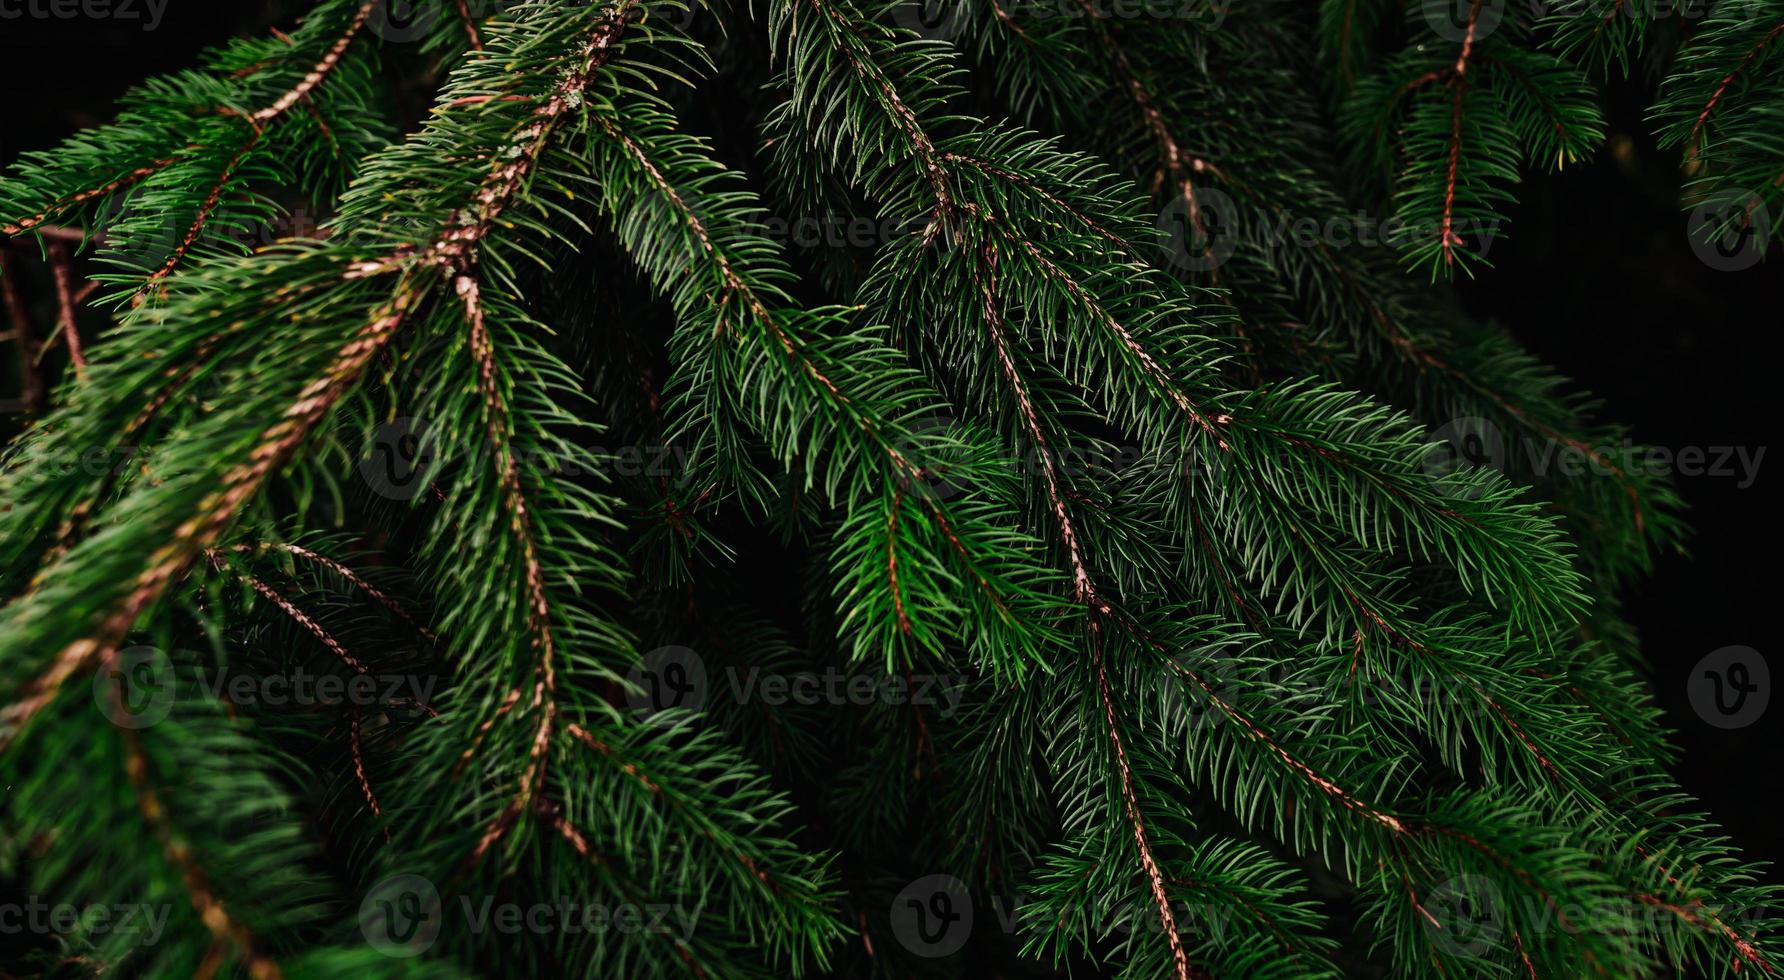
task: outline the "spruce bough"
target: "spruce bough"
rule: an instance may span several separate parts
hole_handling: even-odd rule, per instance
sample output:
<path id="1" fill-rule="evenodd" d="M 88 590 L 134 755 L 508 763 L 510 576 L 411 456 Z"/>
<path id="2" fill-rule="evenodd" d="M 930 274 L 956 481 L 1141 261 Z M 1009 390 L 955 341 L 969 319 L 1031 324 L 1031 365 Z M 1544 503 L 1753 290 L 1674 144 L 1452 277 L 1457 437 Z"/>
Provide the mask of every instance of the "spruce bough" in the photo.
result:
<path id="1" fill-rule="evenodd" d="M 1137 977 L 1772 975 L 1775 896 L 1666 775 L 1673 758 L 1615 595 L 1682 535 L 1667 480 L 1605 456 L 1624 434 L 1497 328 L 1466 319 L 1431 279 L 1479 273 L 1520 173 L 1589 157 L 1605 137 L 1596 81 L 1648 61 L 1664 67 L 1651 118 L 1690 161 L 1689 200 L 1732 194 L 1719 234 L 1778 211 L 1781 3 L 1726 0 L 1688 33 L 1646 5 L 1323 2 L 1176 3 L 1127 18 L 1087 3 L 771 1 L 751 9 L 694 9 L 643 0 L 443 3 L 401 26 L 380 0 L 321 0 L 288 36 L 237 42 L 127 95 L 115 122 L 14 162 L 0 187 L 0 232 L 16 242 L 78 240 L 116 316 L 9 450 L 0 476 L 5 874 L 62 903 L 165 911 L 157 937 L 92 918 L 38 939 L 42 967 L 146 975 L 1043 975 L 1068 970 Z M 1280 228 L 1351 217 L 1359 201 L 1381 222 L 1381 242 L 1282 242 Z M 381 78 L 438 78 L 432 110 L 405 128 Z M 294 208 L 326 216 L 313 235 L 240 245 Z M 1558 473 L 1530 445 L 1581 453 L 1596 465 Z M 873 228 L 866 241 L 798 230 Z M 72 465 L 98 446 L 122 465 Z M 1472 439 L 1493 466 L 1451 450 Z"/>

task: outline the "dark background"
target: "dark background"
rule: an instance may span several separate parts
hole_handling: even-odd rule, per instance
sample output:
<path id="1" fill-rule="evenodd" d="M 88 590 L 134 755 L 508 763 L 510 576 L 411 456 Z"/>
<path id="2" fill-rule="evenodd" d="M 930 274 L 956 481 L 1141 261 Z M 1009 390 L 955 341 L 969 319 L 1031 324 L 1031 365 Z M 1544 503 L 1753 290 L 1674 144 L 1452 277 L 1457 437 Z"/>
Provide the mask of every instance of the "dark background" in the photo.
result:
<path id="1" fill-rule="evenodd" d="M 1784 316 L 1784 235 L 1774 234 L 1769 259 L 1743 271 L 1717 271 L 1698 257 L 1687 231 L 1677 152 L 1658 151 L 1643 116 L 1653 89 L 1638 79 L 1608 87 L 1608 143 L 1589 164 L 1526 179 L 1490 256 L 1493 266 L 1459 289 L 1466 308 L 1504 323 L 1534 353 L 1603 401 L 1603 417 L 1630 426 L 1636 441 L 1670 449 L 1734 446 L 1776 451 L 1784 392 L 1773 351 Z M 1627 615 L 1639 630 L 1655 693 L 1683 753 L 1674 773 L 1750 856 L 1776 864 L 1784 855 L 1784 826 L 1776 807 L 1784 704 L 1773 703 L 1755 724 L 1730 732 L 1705 723 L 1693 710 L 1685 685 L 1699 659 L 1727 645 L 1748 645 L 1769 661 L 1774 685 L 1784 667 L 1780 653 L 1776 498 L 1784 461 L 1767 453 L 1752 484 L 1741 490 L 1739 476 L 1678 476 L 1675 486 L 1687 505 L 1688 554 L 1664 556 L 1652 576 L 1624 594 Z"/>
<path id="2" fill-rule="evenodd" d="M 1686 238 L 1677 156 L 1657 150 L 1641 117 L 1652 91 L 1639 79 L 1609 88 L 1610 141 L 1594 160 L 1551 176 L 1530 176 L 1518 190 L 1520 201 L 1489 255 L 1494 265 L 1460 288 L 1466 308 L 1504 323 L 1537 354 L 1604 400 L 1605 416 L 1632 426 L 1637 440 L 1665 447 L 1774 447 L 1783 384 L 1770 351 L 1784 314 L 1784 254 L 1743 272 L 1719 272 L 1698 259 Z M 1739 490 L 1735 477 L 1680 477 L 1677 488 L 1689 505 L 1690 554 L 1664 557 L 1655 575 L 1626 596 L 1628 613 L 1641 631 L 1658 702 L 1666 710 L 1683 754 L 1676 773 L 1750 857 L 1775 862 L 1784 854 L 1784 827 L 1773 805 L 1784 704 L 1774 704 L 1756 724 L 1733 732 L 1714 728 L 1692 712 L 1686 682 L 1698 659 L 1718 648 L 1742 643 L 1771 658 L 1774 681 L 1784 671 L 1777 617 L 1775 492 L 1784 461 L 1767 455 L 1754 485 Z M 192 66 L 200 49 L 237 34 L 283 24 L 277 0 L 169 0 L 157 30 L 144 32 L 144 20 L 0 18 L 0 164 L 27 149 L 47 148 L 76 129 L 108 120 L 115 97 L 148 75 Z"/>

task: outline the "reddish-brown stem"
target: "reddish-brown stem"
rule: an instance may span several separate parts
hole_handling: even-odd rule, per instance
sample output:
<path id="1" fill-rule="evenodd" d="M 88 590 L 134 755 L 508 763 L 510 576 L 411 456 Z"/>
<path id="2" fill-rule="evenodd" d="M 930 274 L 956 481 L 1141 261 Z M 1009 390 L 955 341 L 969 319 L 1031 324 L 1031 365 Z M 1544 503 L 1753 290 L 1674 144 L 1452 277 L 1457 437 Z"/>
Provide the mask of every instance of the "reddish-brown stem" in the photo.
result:
<path id="1" fill-rule="evenodd" d="M 1771 42 L 1784 32 L 1784 22 L 1780 22 L 1767 33 L 1720 82 L 1697 116 L 1687 136 L 1687 142 L 1694 141 L 1713 110 L 1719 103 L 1736 77 L 1750 65 Z"/>
<path id="2" fill-rule="evenodd" d="M 1212 247 L 1190 171 L 1199 173 L 1208 168 L 1206 162 L 1186 154 L 1175 138 L 1131 60 L 1102 21 L 1103 16 L 1089 0 L 1078 0 L 1079 6 L 1094 25 L 1095 30 L 1119 77 L 1140 115 L 1146 129 L 1157 145 L 1164 170 L 1161 176 L 1169 178 L 1188 209 L 1190 219 L 1205 243 L 1204 258 Z M 1215 282 L 1219 282 L 1218 270 L 1211 262 L 1209 272 Z"/>
<path id="3" fill-rule="evenodd" d="M 133 301 L 139 302 L 156 283 L 169 276 L 200 239 L 211 216 L 220 203 L 239 166 L 259 142 L 263 131 L 257 127 L 249 138 L 225 164 L 197 211 L 188 231 L 160 267 L 150 274 L 139 289 Z"/>
<path id="4" fill-rule="evenodd" d="M 458 779 L 480 748 L 489 733 L 500 720 L 507 715 L 520 700 L 523 693 L 518 687 L 510 690 L 507 696 L 491 716 L 480 723 L 468 746 L 461 754 L 453 769 L 452 776 L 454 780 Z"/>
<path id="5" fill-rule="evenodd" d="M 1523 408 L 1481 382 L 1472 375 L 1452 365 L 1427 348 L 1420 346 L 1401 330 L 1350 271 L 1336 259 L 1322 243 L 1319 247 L 1343 282 L 1372 315 L 1382 334 L 1392 346 L 1421 370 L 1430 369 L 1448 376 L 1486 398 L 1545 437 L 1564 444 L 1586 456 L 1615 477 L 1622 485 L 1632 507 L 1634 524 L 1638 535 L 1645 532 L 1645 516 L 1639 493 L 1633 480 L 1601 453 L 1583 441 L 1566 435 L 1538 422 Z"/>
<path id="6" fill-rule="evenodd" d="M 583 834 L 560 813 L 555 810 L 544 814 L 545 821 L 563 837 L 580 857 L 604 869 L 610 869 L 613 863 L 607 856 L 594 848 Z"/>
<path id="7" fill-rule="evenodd" d="M 1172 669 L 1189 679 L 1222 713 L 1245 729 L 1250 736 L 1262 744 L 1286 766 L 1304 778 L 1316 788 L 1345 807 L 1398 834 L 1412 833 L 1414 829 L 1397 817 L 1375 808 L 1320 774 L 1282 747 L 1265 731 L 1223 699 L 1195 672 L 1172 660 Z"/>
<path id="8" fill-rule="evenodd" d="M 1545 92 L 1530 79 L 1528 75 L 1514 64 L 1505 60 L 1476 55 L 1475 62 L 1485 65 L 1490 65 L 1507 73 L 1520 85 L 1548 119 L 1559 140 L 1565 140 L 1567 135 L 1565 122 L 1552 101 Z"/>
<path id="9" fill-rule="evenodd" d="M 852 43 L 840 43 L 839 48 L 844 58 L 857 76 L 871 88 L 896 127 L 904 133 L 925 173 L 938 202 L 938 214 L 944 214 L 953 208 L 953 202 L 941 156 L 914 113 L 904 102 L 894 86 L 879 67 L 864 59 Z M 833 23 L 840 37 L 847 37 L 851 42 L 856 39 L 854 28 L 841 13 L 822 0 L 808 0 L 813 9 Z"/>
<path id="10" fill-rule="evenodd" d="M 670 808 L 681 808 L 685 814 L 685 804 L 672 794 L 665 792 L 662 785 L 635 764 L 623 758 L 610 746 L 577 723 L 572 722 L 565 726 L 564 732 L 578 742 L 619 767 L 621 771 L 634 780 L 652 796 Z M 777 893 L 783 888 L 775 877 L 752 856 L 729 844 L 723 845 L 753 877 Z M 701 835 L 715 844 L 719 843 L 709 829 L 701 827 Z"/>
<path id="11" fill-rule="evenodd" d="M 577 723 L 569 723 L 565 729 L 567 734 L 596 753 L 615 762 L 624 773 L 636 781 L 652 796 L 661 796 L 663 792 L 660 785 L 630 761 L 617 758 L 612 748 Z"/>
<path id="12" fill-rule="evenodd" d="M 562 813 L 560 808 L 541 799 L 537 808 L 544 823 L 558 833 L 578 855 L 604 873 L 613 874 L 616 869 L 612 859 L 594 848 L 583 833 Z M 684 943 L 659 928 L 652 928 L 645 931 L 663 939 L 671 944 L 683 965 L 697 980 L 705 980 L 707 973 Z M 629 900 L 642 905 L 629 889 L 618 887 L 619 891 Z"/>
<path id="13" fill-rule="evenodd" d="M 372 787 L 363 755 L 363 749 L 360 712 L 353 710 L 349 716 L 349 746 L 356 779 L 362 794 L 374 819 L 381 818 L 382 809 Z M 386 825 L 383 835 L 388 843 L 392 838 L 390 828 Z"/>
<path id="14" fill-rule="evenodd" d="M 296 86 L 282 95 L 272 103 L 253 114 L 252 119 L 256 124 L 263 124 L 281 115 L 314 90 L 339 63 L 357 33 L 364 25 L 372 11 L 383 0 L 367 0 L 358 9 L 348 27 L 317 63 Z"/>
<path id="15" fill-rule="evenodd" d="M 135 183 L 173 164 L 180 157 L 171 156 L 137 168 L 109 182 L 62 198 L 44 210 L 15 224 L 0 224 L 0 235 L 12 237 L 41 226 L 53 218 L 88 201 L 105 197 L 125 187 Z M 189 146 L 184 149 L 188 151 L 196 147 Z"/>
<path id="16" fill-rule="evenodd" d="M 1009 345 L 997 290 L 998 255 L 994 246 L 986 245 L 982 250 L 983 268 L 973 270 L 982 300 L 982 317 L 1006 382 L 1016 403 L 1020 419 L 1040 460 L 1042 474 L 1054 518 L 1072 570 L 1076 597 L 1094 609 L 1106 612 L 1109 606 L 1099 597 L 1080 549 L 1079 538 L 1066 503 L 1066 493 L 1040 419 Z"/>
<path id="17" fill-rule="evenodd" d="M 46 386 L 37 361 L 38 340 L 34 323 L 17 287 L 17 272 L 11 264 L 8 250 L 4 243 L 0 243 L 0 305 L 4 306 L 12 327 L 11 338 L 19 348 L 17 357 L 20 377 L 20 393 L 19 406 L 26 414 L 34 414 L 42 408 Z"/>
<path id="18" fill-rule="evenodd" d="M 430 642 L 438 642 L 438 636 L 393 597 L 368 581 L 354 570 L 340 562 L 302 546 L 284 542 L 258 546 L 245 545 L 237 546 L 236 551 L 251 551 L 269 548 L 282 551 L 328 569 L 366 594 L 413 629 L 417 633 Z"/>
<path id="19" fill-rule="evenodd" d="M 380 0 L 366 0 L 356 12 L 347 29 L 297 85 L 263 108 L 246 117 L 253 124 L 257 135 L 266 123 L 282 115 L 320 85 L 339 63 L 356 35 Z M 181 157 L 174 155 L 139 167 L 105 184 L 64 197 L 41 212 L 15 223 L 0 224 L 0 234 L 11 237 L 39 227 L 58 215 L 85 202 L 104 197 L 154 174 L 176 162 Z M 186 147 L 181 153 L 196 149 L 195 145 Z"/>
<path id="20" fill-rule="evenodd" d="M 1124 351 L 1138 363 L 1142 371 L 1187 419 L 1213 439 L 1220 450 L 1228 449 L 1220 430 L 1231 420 L 1223 415 L 1211 417 L 1198 408 L 1147 348 L 1134 336 L 1130 330 L 1107 311 L 1093 294 L 1026 238 L 1012 234 L 999 225 L 994 224 L 1000 236 L 1022 251 L 1114 336 Z"/>
<path id="21" fill-rule="evenodd" d="M 323 373 L 308 383 L 276 422 L 264 430 L 248 458 L 223 473 L 218 487 L 200 501 L 191 516 L 174 530 L 172 540 L 150 554 L 148 566 L 137 576 L 127 595 L 94 623 L 89 634 L 67 645 L 56 655 L 48 669 L 26 687 L 26 695 L 0 712 L 0 723 L 12 726 L 15 733 L 56 696 L 63 682 L 92 663 L 112 655 L 125 633 L 232 523 L 236 515 L 284 465 L 344 395 L 374 357 L 390 342 L 418 296 L 413 280 L 405 277 L 393 292 L 392 298 L 356 336 L 343 345 Z"/>
<path id="22" fill-rule="evenodd" d="M 1700 916 L 1701 908 L 1685 907 L 1661 901 L 1650 895 L 1640 893 L 1635 897 L 1642 902 L 1662 908 L 1690 924 L 1706 931 L 1718 931 L 1732 944 L 1741 960 L 1756 966 L 1766 974 L 1775 976 L 1777 972 L 1770 962 L 1749 939 L 1741 935 L 1712 914 L 1705 912 Z"/>
<path id="23" fill-rule="evenodd" d="M 55 286 L 59 311 L 59 329 L 65 338 L 69 352 L 70 361 L 78 378 L 85 380 L 87 363 L 77 324 L 77 304 L 73 285 L 72 262 L 66 246 L 60 242 L 52 242 L 48 249 L 49 262 Z"/>
<path id="24" fill-rule="evenodd" d="M 980 158 L 954 152 L 946 152 L 942 158 L 945 162 L 981 172 L 998 180 L 1020 187 L 1070 216 L 1089 230 L 1121 251 L 1132 253 L 1134 249 L 1133 245 L 1057 195 L 1023 175 Z"/>
<path id="25" fill-rule="evenodd" d="M 1522 937 L 1517 930 L 1512 930 L 1511 935 L 1515 949 L 1518 954 L 1530 980 L 1538 980 L 1537 972 L 1524 944 Z"/>
<path id="26" fill-rule="evenodd" d="M 176 834 L 167 811 L 151 781 L 149 760 L 140 743 L 140 735 L 135 729 L 119 728 L 119 734 L 125 750 L 127 776 L 136 794 L 140 811 L 156 837 L 168 862 L 179 874 L 193 908 L 219 944 L 232 944 L 240 953 L 244 968 L 253 980 L 278 980 L 283 974 L 277 963 L 260 949 L 257 941 L 244 925 L 234 919 L 214 891 L 208 876 L 198 862 L 190 845 Z M 115 699 L 122 696 L 115 685 L 110 694 Z"/>
<path id="27" fill-rule="evenodd" d="M 225 164 L 205 199 L 201 204 L 188 231 L 164 263 L 151 274 L 136 295 L 134 302 L 139 302 L 154 284 L 168 277 L 196 244 L 240 165 L 258 144 L 264 134 L 266 124 L 282 116 L 300 102 L 306 106 L 332 144 L 333 133 L 308 98 L 341 61 L 352 42 L 380 0 L 365 0 L 346 29 L 298 84 L 261 109 L 245 117 L 252 128 L 252 134 Z"/>
<path id="28" fill-rule="evenodd" d="M 1474 0 L 1470 7 L 1461 48 L 1453 69 L 1453 95 L 1449 149 L 1440 239 L 1440 244 L 1446 265 L 1454 265 L 1454 246 L 1462 244 L 1462 239 L 1454 230 L 1454 216 L 1462 138 L 1463 104 L 1467 81 L 1466 75 L 1474 45 L 1480 11 L 1484 0 Z"/>
<path id="29" fill-rule="evenodd" d="M 1195 498 L 1195 488 L 1192 484 L 1188 489 L 1188 507 L 1193 530 L 1203 553 L 1209 560 L 1224 590 L 1237 609 L 1261 636 L 1266 632 L 1263 620 L 1239 592 L 1226 563 L 1214 550 L 1213 542 L 1201 517 L 1201 509 Z"/>
<path id="30" fill-rule="evenodd" d="M 925 473 L 899 449 L 886 439 L 875 420 L 861 413 L 847 393 L 806 355 L 803 346 L 787 333 L 746 281 L 739 276 L 724 253 L 717 248 L 705 224 L 637 142 L 604 117 L 594 116 L 594 121 L 627 152 L 686 223 L 699 246 L 719 271 L 726 295 L 708 299 L 721 313 L 729 306 L 732 296 L 741 297 L 744 307 L 802 373 L 813 380 L 842 410 L 845 415 L 883 451 L 901 481 L 922 481 Z M 1001 611 L 1008 612 L 1007 604 L 975 566 L 944 508 L 927 494 L 919 496 L 979 590 Z M 723 330 L 725 318 L 721 315 L 714 330 Z"/>
<path id="31" fill-rule="evenodd" d="M 898 578 L 898 561 L 896 547 L 899 513 L 902 503 L 905 485 L 902 481 L 895 487 L 892 501 L 888 509 L 887 530 L 887 570 L 890 589 L 893 601 L 896 620 L 901 632 L 907 636 L 911 634 L 912 628 L 904 608 L 903 600 Z"/>
<path id="32" fill-rule="evenodd" d="M 469 859 L 474 866 L 524 809 L 543 785 L 548 748 L 556 714 L 556 668 L 552 615 L 529 506 L 521 483 L 519 465 L 509 439 L 510 421 L 507 405 L 500 393 L 492 344 L 485 321 L 477 278 L 461 273 L 454 285 L 464 304 L 469 333 L 468 348 L 476 365 L 479 391 L 484 403 L 484 418 L 507 511 L 509 528 L 520 550 L 521 565 L 527 593 L 527 621 L 533 648 L 538 653 L 531 706 L 540 712 L 529 753 L 529 762 L 510 807 L 486 829 Z"/>
<path id="33" fill-rule="evenodd" d="M 271 603 L 295 623 L 313 636 L 344 665 L 357 674 L 368 675 L 370 670 L 345 648 L 343 644 L 312 617 L 267 583 L 257 577 L 244 573 L 236 573 L 236 578 Z M 212 554 L 212 562 L 220 570 L 226 569 L 226 564 L 219 555 Z"/>
<path id="34" fill-rule="evenodd" d="M 987 244 L 982 251 L 983 268 L 973 273 L 982 295 L 982 316 L 1025 429 L 1041 461 L 1042 476 L 1073 574 L 1077 598 L 1092 611 L 1088 624 L 1099 693 L 1104 710 L 1107 736 L 1116 762 L 1124 809 L 1130 825 L 1141 866 L 1146 875 L 1178 979 L 1185 980 L 1200 973 L 1191 966 L 1182 942 L 1161 871 L 1154 856 L 1139 805 L 1132 772 L 1115 713 L 1114 700 L 1103 657 L 1101 628 L 1096 616 L 1112 611 L 1097 591 L 1079 547 L 1078 537 L 1048 440 L 1005 335 L 1005 325 L 997 291 L 998 256 L 995 246 Z"/>
<path id="35" fill-rule="evenodd" d="M 486 94 L 482 95 L 465 96 L 453 99 L 445 104 L 447 108 L 453 107 L 484 104 L 491 102 L 522 101 L 527 101 L 527 97 L 518 95 L 492 95 Z"/>
<path id="36" fill-rule="evenodd" d="M 1465 83 L 1459 76 L 1454 87 L 1446 180 L 1441 222 L 1440 243 L 1446 265 L 1452 265 L 1454 261 L 1454 247 L 1463 243 L 1461 238 L 1454 230 L 1454 214 L 1462 136 L 1463 102 Z"/>
<path id="37" fill-rule="evenodd" d="M 1154 856 L 1141 811 L 1130 764 L 1117 720 L 1112 688 L 1107 675 L 1100 626 L 1093 617 L 1090 627 L 1093 662 L 1108 737 L 1115 760 L 1124 809 L 1128 818 L 1141 865 L 1148 883 L 1172 959 L 1176 976 L 1181 980 L 1205 975 L 1190 964 L 1179 931 L 1162 872 Z"/>
<path id="38" fill-rule="evenodd" d="M 456 0 L 456 7 L 466 32 L 469 46 L 472 50 L 479 51 L 483 50 L 483 45 L 474 19 L 466 0 Z"/>

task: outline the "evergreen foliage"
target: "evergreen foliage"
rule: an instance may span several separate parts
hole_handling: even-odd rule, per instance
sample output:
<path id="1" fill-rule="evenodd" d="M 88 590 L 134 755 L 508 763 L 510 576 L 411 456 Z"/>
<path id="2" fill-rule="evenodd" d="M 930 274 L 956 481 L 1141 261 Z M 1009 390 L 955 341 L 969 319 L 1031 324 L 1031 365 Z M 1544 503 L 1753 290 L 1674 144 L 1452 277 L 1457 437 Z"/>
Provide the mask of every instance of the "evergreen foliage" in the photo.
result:
<path id="1" fill-rule="evenodd" d="M 0 184 L 0 232 L 17 241 L 78 242 L 100 264 L 115 322 L 8 451 L 0 477 L 1 869 L 57 901 L 171 907 L 160 941 L 83 923 L 36 950 L 41 970 L 155 975 L 1049 975 L 1049 969 L 1144 977 L 1773 975 L 1775 895 L 1669 777 L 1672 753 L 1615 596 L 1684 530 L 1668 481 L 1604 455 L 1627 434 L 1497 327 L 1469 320 L 1431 279 L 1481 271 L 1522 172 L 1589 158 L 1605 138 L 1597 80 L 1656 64 L 1655 129 L 1685 153 L 1690 200 L 1734 194 L 1717 233 L 1784 211 L 1779 0 L 1724 0 L 1683 31 L 1641 2 L 1432 3 L 1175 0 L 1124 20 L 1090 2 L 783 0 L 720 9 L 653 0 L 442 2 L 400 29 L 381 0 L 320 0 L 290 35 L 236 43 L 127 95 L 114 122 L 13 161 Z M 1013 904 L 1010 931 L 938 960 L 896 932 L 902 884 L 936 873 Z M 460 907 L 670 909 L 637 928 L 469 929 Z M 843 671 L 895 696 L 810 704 L 733 696 L 735 685 Z M 380 682 L 358 702 L 289 705 L 216 693 L 300 675 Z M 1284 228 L 1352 220 L 1361 205 L 1387 221 L 1380 242 L 1285 241 Z M 407 134 L 382 79 L 405 71 L 438 80 L 432 108 Z M 435 893 L 434 933 L 395 928 L 414 881 Z M 175 694 L 146 724 L 130 694 L 145 669 Z M 692 667 L 705 671 L 704 703 L 668 707 L 657 696 Z M 326 217 L 313 232 L 248 246 L 293 209 Z M 788 233 L 868 224 L 871 245 Z M 1530 446 L 1584 455 L 1580 471 L 1545 466 Z M 416 469 L 391 484 L 393 440 Z M 1484 439 L 1491 466 L 1452 448 Z"/>

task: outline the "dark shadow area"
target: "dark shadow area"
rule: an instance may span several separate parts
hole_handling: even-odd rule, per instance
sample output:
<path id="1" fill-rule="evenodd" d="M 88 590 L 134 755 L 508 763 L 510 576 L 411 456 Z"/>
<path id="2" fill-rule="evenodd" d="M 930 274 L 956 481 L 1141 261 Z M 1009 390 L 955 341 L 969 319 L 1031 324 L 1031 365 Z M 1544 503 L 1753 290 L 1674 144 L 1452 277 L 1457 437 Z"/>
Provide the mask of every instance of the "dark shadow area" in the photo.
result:
<path id="1" fill-rule="evenodd" d="M 1654 574 L 1625 594 L 1626 613 L 1640 631 L 1656 700 L 1666 713 L 1680 756 L 1674 772 L 1749 857 L 1775 863 L 1784 855 L 1784 831 L 1772 800 L 1784 727 L 1784 704 L 1775 703 L 1754 723 L 1735 729 L 1716 727 L 1693 703 L 1688 686 L 1704 657 L 1729 646 L 1747 646 L 1770 659 L 1772 679 L 1751 696 L 1767 699 L 1784 671 L 1784 649 L 1772 606 L 1775 576 L 1766 572 L 1777 528 L 1776 494 L 1784 451 L 1775 446 L 1784 393 L 1765 343 L 1784 320 L 1784 240 L 1766 262 L 1736 272 L 1716 267 L 1693 249 L 1678 196 L 1681 178 L 1677 154 L 1658 150 L 1641 115 L 1651 93 L 1637 82 L 1610 91 L 1610 140 L 1594 159 L 1554 175 L 1528 175 L 1488 257 L 1493 264 L 1457 288 L 1467 311 L 1503 324 L 1531 350 L 1603 401 L 1602 417 L 1628 425 L 1636 442 L 1662 447 L 1680 461 L 1676 487 L 1689 506 L 1687 553 L 1663 556 Z M 296 4 L 282 0 L 131 0 L 135 18 L 33 17 L 0 20 L 1 163 L 109 119 L 115 98 L 148 76 L 192 67 L 205 46 L 286 23 Z M 0 417 L 0 438 L 12 434 L 12 422 Z M 0 352 L 9 392 L 13 367 Z M 151 5 L 160 19 L 148 31 Z M 43 283 L 26 283 L 41 299 Z"/>
<path id="2" fill-rule="evenodd" d="M 1666 555 L 1652 576 L 1624 595 L 1627 615 L 1640 632 L 1658 702 L 1666 711 L 1682 755 L 1674 772 L 1752 857 L 1775 862 L 1784 854 L 1784 835 L 1772 802 L 1784 705 L 1772 704 L 1756 723 L 1729 731 L 1710 725 L 1693 709 L 1686 686 L 1701 658 L 1729 645 L 1751 646 L 1780 669 L 1775 571 L 1767 571 L 1776 537 L 1779 459 L 1773 459 L 1784 398 L 1767 341 L 1784 318 L 1784 257 L 1775 241 L 1768 260 L 1739 271 L 1715 268 L 1691 246 L 1687 212 L 1680 207 L 1678 155 L 1658 150 L 1640 115 L 1650 95 L 1637 84 L 1611 90 L 1609 140 L 1595 160 L 1552 176 L 1527 176 L 1486 269 L 1460 289 L 1465 307 L 1506 324 L 1533 352 L 1604 401 L 1603 416 L 1629 426 L 1636 441 L 1667 449 L 1678 457 L 1677 488 L 1688 505 L 1689 555 Z M 1701 465 L 1687 461 L 1694 448 L 1704 451 Z M 1739 450 L 1759 465 L 1743 466 Z"/>

